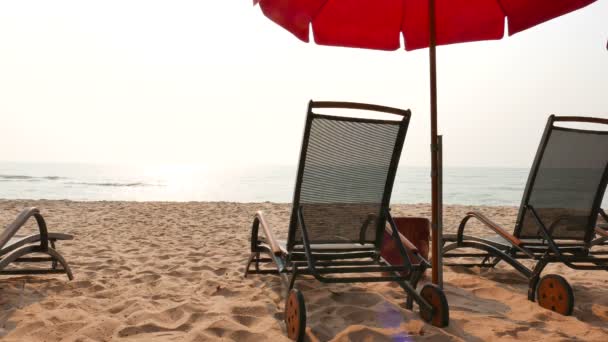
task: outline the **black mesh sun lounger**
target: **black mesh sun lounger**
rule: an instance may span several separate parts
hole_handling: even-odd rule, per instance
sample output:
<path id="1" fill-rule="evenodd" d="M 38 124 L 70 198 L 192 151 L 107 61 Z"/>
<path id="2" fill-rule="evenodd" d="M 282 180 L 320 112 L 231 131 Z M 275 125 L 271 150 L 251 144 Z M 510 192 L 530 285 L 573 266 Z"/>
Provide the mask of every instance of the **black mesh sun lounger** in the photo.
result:
<path id="1" fill-rule="evenodd" d="M 529 280 L 528 299 L 532 301 L 537 300 L 540 306 L 569 316 L 572 312 L 574 303 L 573 290 L 561 275 L 551 274 L 540 277 L 543 270 L 549 263 L 562 263 L 573 269 L 582 270 L 608 270 L 608 253 L 605 248 L 608 235 L 605 224 L 608 220 L 606 213 L 600 208 L 608 180 L 608 125 L 608 120 L 599 118 L 550 116 L 528 178 L 513 234 L 509 233 L 488 218 L 477 212 L 470 212 L 463 218 L 456 234 L 443 236 L 447 243 L 442 250 L 444 258 L 462 258 L 458 261 L 447 265 L 493 267 L 501 261 L 507 262 Z M 484 238 L 465 235 L 464 230 L 469 219 L 475 219 L 499 235 L 492 238 Z M 563 122 L 573 124 L 596 124 L 605 130 L 596 130 L 564 127 Z M 527 268 L 519 259 L 533 260 L 533 268 Z M 464 262 L 472 259 L 482 261 L 478 262 Z"/>
<path id="2" fill-rule="evenodd" d="M 449 320 L 447 301 L 442 290 L 431 284 L 425 285 L 419 294 L 415 289 L 422 274 L 429 265 L 417 252 L 411 243 L 398 233 L 389 211 L 390 196 L 410 117 L 410 111 L 386 107 L 355 103 L 310 101 L 302 145 L 287 241 L 283 242 L 276 239 L 262 212 L 258 212 L 253 221 L 250 256 L 245 273 L 278 274 L 288 292 L 285 310 L 285 317 L 288 337 L 301 341 L 306 324 L 306 316 L 303 294 L 295 288 L 295 281 L 299 276 L 310 275 L 322 283 L 397 282 L 408 295 L 406 305 L 410 310 L 416 301 L 424 319 L 438 326 L 446 326 Z M 391 265 L 381 257 L 380 250 L 387 223 L 404 262 L 400 265 Z M 365 113 L 365 118 L 319 114 L 312 111 L 335 111 L 347 109 Z M 382 113 L 392 119 L 377 119 Z M 261 226 L 264 236 L 258 235 Z M 417 260 L 411 260 L 408 254 L 413 255 Z"/>
<path id="3" fill-rule="evenodd" d="M 72 235 L 57 233 L 48 233 L 45 220 L 37 208 L 27 208 L 21 212 L 13 222 L 7 226 L 0 234 L 0 274 L 7 275 L 44 274 L 65 273 L 71 281 L 73 277 L 72 273 L 66 261 L 55 249 L 55 243 L 59 240 L 72 240 Z M 28 220 L 33 217 L 36 221 L 40 233 L 23 236 L 16 235 L 18 232 Z M 49 268 L 33 268 L 11 267 L 11 264 L 18 263 L 45 263 L 49 262 Z"/>

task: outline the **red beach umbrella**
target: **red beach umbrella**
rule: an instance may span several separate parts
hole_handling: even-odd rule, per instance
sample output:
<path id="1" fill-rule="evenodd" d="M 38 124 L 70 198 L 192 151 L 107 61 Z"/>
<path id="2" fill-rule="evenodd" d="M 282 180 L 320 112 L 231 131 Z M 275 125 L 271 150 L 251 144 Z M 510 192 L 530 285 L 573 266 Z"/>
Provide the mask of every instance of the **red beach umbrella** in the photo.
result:
<path id="1" fill-rule="evenodd" d="M 437 134 L 436 46 L 458 43 L 487 40 L 497 40 L 503 38 L 505 29 L 505 18 L 508 18 L 508 34 L 512 35 L 544 22 L 589 5 L 597 0 L 253 0 L 254 5 L 258 3 L 265 15 L 304 42 L 309 42 L 311 25 L 315 44 L 383 50 L 396 50 L 400 48 L 400 38 L 402 34 L 407 51 L 429 47 L 431 90 L 431 161 L 432 173 L 433 283 L 441 284 L 439 239 L 442 227 L 441 221 L 440 154 L 441 142 Z"/>

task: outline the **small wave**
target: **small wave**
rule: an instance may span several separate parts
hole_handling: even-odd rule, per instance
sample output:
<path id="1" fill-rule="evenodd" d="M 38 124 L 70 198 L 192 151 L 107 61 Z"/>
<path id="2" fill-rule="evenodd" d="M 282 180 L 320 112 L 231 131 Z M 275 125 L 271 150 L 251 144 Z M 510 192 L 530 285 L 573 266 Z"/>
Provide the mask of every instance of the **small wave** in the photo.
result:
<path id="1" fill-rule="evenodd" d="M 11 180 L 25 180 L 32 179 L 36 178 L 36 177 L 21 175 L 0 175 L 0 179 Z"/>
<path id="2" fill-rule="evenodd" d="M 58 180 L 67 179 L 66 177 L 54 176 L 47 176 L 43 177 L 40 177 L 40 178 L 48 180 Z"/>
<path id="3" fill-rule="evenodd" d="M 50 180 L 58 180 L 67 179 L 66 177 L 54 176 L 45 176 L 41 177 L 22 175 L 0 175 L 0 180 L 9 181 L 13 180 L 16 181 L 29 181 Z"/>
<path id="4" fill-rule="evenodd" d="M 104 182 L 70 182 L 66 184 L 79 185 L 95 186 L 104 187 L 140 187 L 155 186 L 159 186 L 161 185 L 155 184 L 143 183 L 139 182 L 129 183 Z"/>

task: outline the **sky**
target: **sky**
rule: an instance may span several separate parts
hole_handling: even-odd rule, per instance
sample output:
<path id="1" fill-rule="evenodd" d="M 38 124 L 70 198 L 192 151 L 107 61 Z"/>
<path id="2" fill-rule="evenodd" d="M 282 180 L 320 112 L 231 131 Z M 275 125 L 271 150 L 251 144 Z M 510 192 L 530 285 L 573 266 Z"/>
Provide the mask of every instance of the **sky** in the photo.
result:
<path id="1" fill-rule="evenodd" d="M 250 0 L 198 1 L 107 0 L 103 1 L 21 1 L 0 1 L 0 161 L 154 164 L 201 164 L 233 166 L 263 164 L 297 164 L 307 103 L 310 99 L 365 102 L 412 109 L 412 115 L 401 164 L 423 166 L 430 162 L 428 50 L 390 52 L 318 46 L 301 42 L 262 15 Z M 444 165 L 453 166 L 530 167 L 548 114 L 608 117 L 608 1 L 601 0 L 588 7 L 500 41 L 470 43 L 438 47 L 439 130 L 444 136 Z"/>

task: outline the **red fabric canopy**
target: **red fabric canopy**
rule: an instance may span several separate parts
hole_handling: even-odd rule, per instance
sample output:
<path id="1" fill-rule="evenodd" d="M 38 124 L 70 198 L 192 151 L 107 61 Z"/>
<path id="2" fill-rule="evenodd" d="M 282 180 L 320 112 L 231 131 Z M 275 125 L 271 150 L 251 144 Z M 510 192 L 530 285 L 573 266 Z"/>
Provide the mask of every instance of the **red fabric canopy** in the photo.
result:
<path id="1" fill-rule="evenodd" d="M 400 48 L 400 34 L 403 34 L 406 51 L 429 47 L 428 0 L 254 0 L 254 4 L 258 3 L 266 16 L 305 42 L 309 42 L 309 28 L 311 24 L 316 44 L 386 50 L 396 50 Z M 436 0 L 436 17 L 437 45 L 442 45 L 475 41 L 501 39 L 504 34 L 505 18 L 508 18 L 508 30 L 511 35 L 590 4 L 597 0 Z"/>

